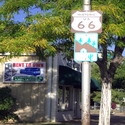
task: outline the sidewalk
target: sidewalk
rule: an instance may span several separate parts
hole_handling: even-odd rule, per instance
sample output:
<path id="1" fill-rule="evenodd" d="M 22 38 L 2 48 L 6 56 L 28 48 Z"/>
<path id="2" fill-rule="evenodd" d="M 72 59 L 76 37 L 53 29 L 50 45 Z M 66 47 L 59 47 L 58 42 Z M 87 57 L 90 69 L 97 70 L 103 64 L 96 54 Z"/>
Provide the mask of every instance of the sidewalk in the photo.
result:
<path id="1" fill-rule="evenodd" d="M 48 122 L 40 123 L 14 123 L 10 124 L 12 123 L 6 124 L 4 124 L 0 123 L 0 125 L 81 125 L 81 119 L 74 119 L 76 120 L 66 122 L 52 123 L 46 123 Z M 125 113 L 115 113 L 117 114 L 112 114 L 111 117 L 111 124 L 109 125 L 125 125 Z M 90 125 L 98 125 L 98 121 L 99 115 L 97 114 L 91 114 L 91 121 Z"/>

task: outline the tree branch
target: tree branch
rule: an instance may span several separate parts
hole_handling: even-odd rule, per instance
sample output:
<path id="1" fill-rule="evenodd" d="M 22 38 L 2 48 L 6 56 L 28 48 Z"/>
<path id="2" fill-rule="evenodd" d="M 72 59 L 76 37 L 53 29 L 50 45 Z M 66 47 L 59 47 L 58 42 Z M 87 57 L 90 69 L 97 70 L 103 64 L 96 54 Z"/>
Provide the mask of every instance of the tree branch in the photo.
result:
<path id="1" fill-rule="evenodd" d="M 96 63 L 99 67 L 100 68 L 101 76 L 102 80 L 106 75 L 107 77 L 107 44 L 103 44 L 102 47 L 102 55 L 103 55 L 102 59 L 97 61 Z"/>

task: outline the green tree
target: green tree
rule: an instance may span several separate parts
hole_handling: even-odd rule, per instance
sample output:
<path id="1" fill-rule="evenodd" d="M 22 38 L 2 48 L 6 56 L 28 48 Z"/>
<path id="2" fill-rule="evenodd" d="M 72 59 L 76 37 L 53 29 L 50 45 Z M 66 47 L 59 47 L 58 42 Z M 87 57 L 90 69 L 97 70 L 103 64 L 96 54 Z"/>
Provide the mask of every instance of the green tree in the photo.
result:
<path id="1" fill-rule="evenodd" d="M 94 78 L 100 82 L 101 84 L 101 80 L 99 68 L 97 64 L 93 62 L 91 65 L 91 74 L 92 78 Z"/>
<path id="2" fill-rule="evenodd" d="M 113 83 L 113 88 L 116 89 L 116 88 L 119 89 L 124 89 L 125 91 L 125 69 L 124 71 L 125 67 L 125 59 L 120 66 L 118 68 L 115 75 Z"/>
<path id="3" fill-rule="evenodd" d="M 124 105 L 123 100 L 124 102 L 125 94 L 125 90 L 121 89 L 112 89 L 112 103 L 121 104 L 119 105 Z M 93 101 L 98 102 L 100 102 L 101 98 L 101 92 L 97 91 L 93 92 L 91 95 L 91 99 L 92 97 Z"/>
<path id="4" fill-rule="evenodd" d="M 0 9 L 0 18 L 1 20 L 0 25 L 2 37 L 0 39 L 0 52 L 10 52 L 11 56 L 20 54 L 26 52 L 34 52 L 43 53 L 42 55 L 48 56 L 48 55 L 56 53 L 57 51 L 61 51 L 66 52 L 68 56 L 72 49 L 73 39 L 73 35 L 70 31 L 70 26 L 71 10 L 82 10 L 82 0 L 42 0 L 0 0 L 4 1 L 2 6 Z M 123 59 L 122 53 L 125 47 L 125 4 L 124 0 L 92 0 L 92 10 L 99 10 L 103 12 L 103 32 L 99 36 L 99 48 L 102 53 L 103 57 L 96 62 L 99 67 L 100 72 L 101 76 L 102 86 L 101 105 L 100 112 L 99 125 L 110 125 L 111 99 L 111 92 L 112 84 L 117 67 L 120 65 Z M 18 23 L 11 20 L 14 14 L 20 12 L 18 11 L 23 10 L 27 15 L 25 23 Z M 113 54 L 113 58 L 109 60 L 107 56 L 107 46 L 115 45 L 114 53 Z M 29 12 L 30 7 L 38 8 L 47 13 L 39 13 L 34 15 Z M 12 31 L 12 35 L 10 34 Z"/>
<path id="5" fill-rule="evenodd" d="M 101 99 L 100 114 L 99 121 L 99 125 L 110 125 L 111 100 L 111 94 L 112 84 L 116 70 L 123 60 L 123 56 L 122 55 L 125 45 L 124 40 L 125 42 L 125 20 L 125 16 L 124 14 L 125 10 L 124 1 L 108 0 L 104 1 L 94 0 L 93 3 L 93 9 L 97 10 L 101 10 L 103 13 L 103 31 L 101 35 L 100 33 L 100 37 L 101 39 L 99 40 L 100 44 L 100 48 L 102 52 L 103 56 L 102 59 L 100 59 L 96 62 L 99 67 L 101 75 L 102 87 Z M 114 45 L 113 44 L 115 45 L 114 54 L 113 52 L 113 57 L 109 60 L 107 56 L 107 50 L 108 46 Z"/>
<path id="6" fill-rule="evenodd" d="M 112 102 L 115 102 L 117 104 L 124 105 L 123 101 L 125 100 L 123 100 L 125 97 L 125 90 L 117 89 L 113 89 L 112 92 Z"/>
<path id="7" fill-rule="evenodd" d="M 71 48 L 72 44 L 73 36 L 70 32 L 70 26 L 69 28 L 71 5 L 68 4 L 71 3 L 71 0 L 63 1 L 64 2 L 53 0 L 48 0 L 44 1 L 40 0 L 32 1 L 34 0 L 20 0 L 16 1 L 8 0 L 2 0 L 0 1 L 5 1 L 0 9 L 1 19 L 0 27 L 1 29 L 0 47 L 0 51 L 4 53 L 8 51 L 11 55 L 11 57 L 14 56 L 19 55 L 22 53 L 31 53 L 35 52 L 39 55 L 43 55 L 46 57 L 55 53 L 58 51 L 64 51 L 67 53 L 70 48 Z M 13 21 L 14 14 L 20 13 L 18 12 L 20 11 L 24 11 L 24 13 L 28 16 L 25 18 L 25 22 L 21 23 Z M 45 12 L 43 13 L 38 13 L 35 15 L 29 14 L 30 12 L 29 11 L 32 7 L 42 9 L 40 10 Z M 63 7 L 64 4 L 64 9 Z M 63 45 L 62 43 L 63 40 Z"/>

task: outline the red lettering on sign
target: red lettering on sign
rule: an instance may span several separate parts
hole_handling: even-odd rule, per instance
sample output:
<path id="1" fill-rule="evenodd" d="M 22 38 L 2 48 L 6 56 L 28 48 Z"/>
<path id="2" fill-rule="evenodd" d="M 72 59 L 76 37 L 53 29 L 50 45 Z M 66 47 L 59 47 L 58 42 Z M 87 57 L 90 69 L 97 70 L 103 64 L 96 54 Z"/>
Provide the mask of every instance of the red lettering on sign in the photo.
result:
<path id="1" fill-rule="evenodd" d="M 32 63 L 26 63 L 26 67 L 32 67 Z"/>
<path id="2" fill-rule="evenodd" d="M 43 67 L 43 64 L 39 63 L 33 63 L 33 67 Z"/>
<path id="3" fill-rule="evenodd" d="M 26 66 L 27 67 L 40 67 L 38 68 L 43 67 L 44 67 L 44 64 L 42 63 L 13 63 L 13 67 L 22 67 Z"/>
<path id="4" fill-rule="evenodd" d="M 24 63 L 13 63 L 13 67 L 24 67 Z"/>

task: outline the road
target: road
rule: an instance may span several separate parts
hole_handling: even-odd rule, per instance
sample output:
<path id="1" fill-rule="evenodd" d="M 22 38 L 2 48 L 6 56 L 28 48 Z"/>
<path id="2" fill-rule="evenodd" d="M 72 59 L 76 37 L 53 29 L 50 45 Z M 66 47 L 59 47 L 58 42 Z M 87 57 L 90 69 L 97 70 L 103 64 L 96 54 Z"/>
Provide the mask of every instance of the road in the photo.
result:
<path id="1" fill-rule="evenodd" d="M 117 114 L 112 114 L 111 117 L 111 124 L 109 125 L 125 125 L 125 113 L 115 113 Z M 91 125 L 98 125 L 98 121 L 99 115 L 97 114 L 92 114 L 91 117 Z M 76 120 L 70 122 L 66 122 L 65 121 L 66 125 L 81 125 L 81 123 L 80 119 L 76 119 Z"/>

